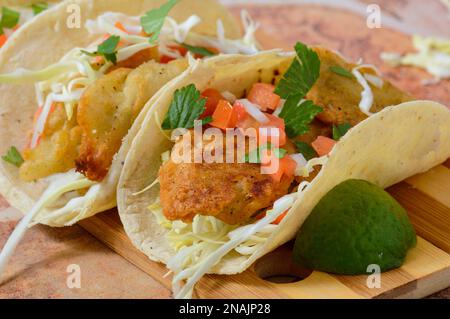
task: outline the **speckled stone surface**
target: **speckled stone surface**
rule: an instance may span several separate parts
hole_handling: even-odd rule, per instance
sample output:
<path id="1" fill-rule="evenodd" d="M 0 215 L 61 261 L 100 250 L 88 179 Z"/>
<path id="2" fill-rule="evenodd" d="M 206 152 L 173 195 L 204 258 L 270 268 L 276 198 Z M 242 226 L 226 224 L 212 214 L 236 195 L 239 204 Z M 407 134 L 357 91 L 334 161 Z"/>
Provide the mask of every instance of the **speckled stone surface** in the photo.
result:
<path id="1" fill-rule="evenodd" d="M 76 226 L 67 228 L 57 229 L 41 226 L 37 226 L 28 231 L 18 248 L 6 270 L 3 283 L 0 287 L 0 298 L 170 298 L 170 291 L 95 239 L 80 227 Z M 450 80 L 439 85 L 424 87 L 420 80 L 428 76 L 423 72 L 406 68 L 392 69 L 383 64 L 378 56 L 381 51 L 390 50 L 397 52 L 404 52 L 411 49 L 410 40 L 400 33 L 385 29 L 368 31 L 363 18 L 342 9 L 332 9 L 319 6 L 294 4 L 284 5 L 239 5 L 231 8 L 237 16 L 242 8 L 247 9 L 256 20 L 260 21 L 262 31 L 274 37 L 278 43 L 286 43 L 286 49 L 299 40 L 309 43 L 319 43 L 339 50 L 352 59 L 362 58 L 379 66 L 389 79 L 420 97 L 434 99 L 450 105 Z M 0 248 L 3 246 L 21 215 L 15 209 L 9 208 L 7 202 L 0 197 Z M 81 288 L 69 288 L 66 283 L 70 275 L 67 271 L 68 265 L 78 265 L 81 272 Z M 402 1 L 396 1 L 397 6 L 393 6 L 391 1 L 374 1 L 386 5 L 386 9 L 403 20 Z M 431 296 L 431 298 L 450 298 L 450 288 Z M 418 4 L 414 9 L 419 17 L 420 5 L 427 2 L 414 0 Z M 444 17 L 446 11 L 436 12 L 436 17 Z"/>
<path id="2" fill-rule="evenodd" d="M 0 298 L 169 298 L 172 293 L 150 277 L 102 244 L 78 226 L 56 229 L 43 226 L 36 226 L 28 231 L 24 239 L 18 247 L 6 270 L 0 290 Z M 2 247 L 15 225 L 14 221 L 0 222 L 0 247 Z M 80 288 L 77 288 L 77 281 L 73 279 L 75 274 L 73 265 L 80 270 Z"/>

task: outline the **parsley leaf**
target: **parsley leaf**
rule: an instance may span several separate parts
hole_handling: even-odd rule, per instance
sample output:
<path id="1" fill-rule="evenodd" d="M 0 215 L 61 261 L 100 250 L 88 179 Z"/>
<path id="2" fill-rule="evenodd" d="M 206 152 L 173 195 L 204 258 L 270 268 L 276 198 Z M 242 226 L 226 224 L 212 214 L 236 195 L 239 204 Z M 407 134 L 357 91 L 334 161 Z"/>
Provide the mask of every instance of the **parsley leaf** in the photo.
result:
<path id="1" fill-rule="evenodd" d="M 164 23 L 165 19 L 168 14 L 173 7 L 178 3 L 178 0 L 168 0 L 167 2 L 157 9 L 153 9 L 146 13 L 140 19 L 142 27 L 145 32 L 150 35 L 149 41 L 152 45 L 158 38 Z"/>
<path id="2" fill-rule="evenodd" d="M 308 100 L 301 100 L 301 96 L 300 95 L 296 96 L 292 96 L 287 99 L 279 116 L 285 120 L 285 129 L 287 134 L 290 138 L 304 134 L 308 132 L 310 123 L 318 113 L 322 112 L 323 109 L 319 106 L 315 105 L 312 101 Z"/>
<path id="3" fill-rule="evenodd" d="M 347 133 L 347 132 L 352 126 L 348 123 L 345 123 L 341 124 L 336 125 L 338 126 L 333 125 L 332 131 L 333 139 L 337 141 L 343 136 Z"/>
<path id="4" fill-rule="evenodd" d="M 200 92 L 196 88 L 194 84 L 191 84 L 187 86 L 176 90 L 168 112 L 162 124 L 162 128 L 166 130 L 180 128 L 190 128 L 194 127 L 194 123 L 205 110 L 206 99 L 202 98 Z M 203 120 L 203 124 L 211 120 L 211 118 L 207 118 Z"/>
<path id="5" fill-rule="evenodd" d="M 328 69 L 331 71 L 337 74 L 348 78 L 353 79 L 355 78 L 353 74 L 344 68 L 340 66 L 332 66 Z"/>
<path id="6" fill-rule="evenodd" d="M 189 51 L 195 54 L 196 54 L 207 57 L 208 56 L 212 56 L 216 55 L 215 53 L 211 51 L 206 48 L 202 47 L 192 46 L 188 44 L 183 43 L 179 43 L 179 45 L 180 45 Z"/>
<path id="7" fill-rule="evenodd" d="M 299 141 L 295 141 L 294 143 L 296 147 L 298 152 L 302 154 L 305 158 L 305 159 L 309 161 L 311 159 L 317 157 L 317 154 L 313 147 L 308 144 L 305 142 Z"/>
<path id="8" fill-rule="evenodd" d="M 17 149 L 16 147 L 12 146 L 8 151 L 6 155 L 2 156 L 2 159 L 5 161 L 18 167 L 20 167 L 24 161 L 20 153 Z"/>
<path id="9" fill-rule="evenodd" d="M 117 60 L 117 47 L 120 41 L 120 37 L 115 35 L 112 35 L 98 46 L 97 51 L 93 52 L 89 52 L 84 50 L 81 50 L 81 52 L 90 56 L 104 56 L 104 57 L 106 61 L 110 61 L 114 64 L 116 64 Z"/>
<path id="10" fill-rule="evenodd" d="M 11 29 L 15 27 L 19 22 L 20 17 L 20 13 L 11 9 L 4 7 L 3 6 L 2 11 L 2 16 L 0 22 L 1 29 L 2 28 L 7 28 Z"/>
<path id="11" fill-rule="evenodd" d="M 302 99 L 308 92 L 312 87 L 319 77 L 320 71 L 320 60 L 316 52 L 309 48 L 304 44 L 300 42 L 296 42 L 295 49 L 297 55 L 296 57 L 278 84 L 274 92 L 282 98 L 286 99 L 290 96 L 295 95 L 300 95 Z"/>
<path id="12" fill-rule="evenodd" d="M 48 4 L 44 2 L 40 3 L 36 3 L 31 5 L 31 7 L 33 11 L 34 15 L 37 15 L 42 12 L 48 9 Z"/>

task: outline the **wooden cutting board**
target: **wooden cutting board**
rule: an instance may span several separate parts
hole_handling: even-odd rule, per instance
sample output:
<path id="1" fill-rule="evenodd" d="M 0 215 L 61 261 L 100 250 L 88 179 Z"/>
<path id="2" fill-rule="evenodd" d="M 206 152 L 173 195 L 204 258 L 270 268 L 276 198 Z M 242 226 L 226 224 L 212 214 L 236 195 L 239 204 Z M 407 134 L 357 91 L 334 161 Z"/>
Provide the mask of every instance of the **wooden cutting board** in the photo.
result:
<path id="1" fill-rule="evenodd" d="M 289 243 L 260 259 L 250 269 L 239 275 L 227 276 L 209 275 L 202 279 L 196 289 L 196 296 L 200 298 L 400 298 L 420 298 L 450 286 L 450 159 L 424 174 L 417 175 L 387 189 L 407 210 L 419 237 L 417 246 L 411 250 L 404 265 L 400 268 L 381 274 L 381 288 L 368 288 L 367 283 L 368 276 L 337 276 L 315 271 L 311 272 L 297 268 L 289 261 L 291 252 Z M 420 81 L 429 76 L 423 71 L 411 68 L 391 69 L 384 66 L 378 58 L 379 52 L 384 51 L 404 52 L 411 49 L 410 37 L 388 29 L 371 30 L 366 28 L 364 20 L 348 12 L 316 6 L 292 6 L 268 7 L 240 6 L 232 9 L 237 15 L 242 8 L 249 10 L 267 29 L 277 33 L 261 32 L 257 36 L 265 48 L 281 47 L 288 49 L 298 39 L 311 44 L 319 43 L 331 48 L 338 49 L 354 60 L 360 57 L 379 66 L 390 80 L 420 98 L 427 98 L 439 101 L 448 105 L 450 100 L 450 85 L 449 81 L 433 87 L 424 87 Z M 168 288 L 171 288 L 171 278 L 164 276 L 168 271 L 163 265 L 150 261 L 147 257 L 132 246 L 123 229 L 116 210 L 112 210 L 82 221 L 80 225 L 112 249 Z"/>

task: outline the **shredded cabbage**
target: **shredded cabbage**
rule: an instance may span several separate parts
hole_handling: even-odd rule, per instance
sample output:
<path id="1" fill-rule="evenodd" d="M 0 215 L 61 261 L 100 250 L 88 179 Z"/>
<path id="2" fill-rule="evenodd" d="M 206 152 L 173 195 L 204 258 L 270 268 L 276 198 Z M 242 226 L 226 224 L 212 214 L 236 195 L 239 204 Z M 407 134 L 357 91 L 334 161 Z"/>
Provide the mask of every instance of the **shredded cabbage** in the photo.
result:
<path id="1" fill-rule="evenodd" d="M 149 208 L 155 215 L 159 224 L 169 230 L 167 238 L 171 246 L 175 249 L 176 253 L 166 265 L 174 275 L 172 283 L 176 298 L 190 298 L 195 284 L 214 266 L 228 254 L 232 252 L 249 257 L 267 243 L 267 239 L 281 226 L 270 224 L 277 218 L 292 207 L 295 201 L 300 198 L 310 183 L 305 181 L 299 185 L 297 192 L 286 195 L 275 201 L 272 209 L 268 210 L 266 216 L 260 220 L 246 225 L 229 225 L 211 216 L 196 215 L 191 223 L 186 223 L 179 221 L 168 221 L 163 215 L 159 200 L 153 204 Z M 182 288 L 181 283 L 187 281 Z"/>
<path id="2" fill-rule="evenodd" d="M 314 170 L 314 166 L 319 166 L 317 165 L 323 166 L 327 163 L 328 159 L 328 156 L 321 156 L 323 157 L 318 157 L 310 159 L 306 164 L 307 165 L 298 165 L 296 169 L 295 174 L 297 176 L 308 177 L 310 173 Z"/>
<path id="3" fill-rule="evenodd" d="M 416 53 L 410 53 L 403 56 L 397 53 L 390 53 L 384 52 L 381 54 L 381 58 L 394 66 L 402 65 L 419 67 L 424 69 L 432 75 L 439 81 L 441 79 L 450 78 L 450 41 L 444 39 L 433 37 L 423 37 L 416 34 L 413 38 L 413 45 L 417 51 Z"/>
<path id="4" fill-rule="evenodd" d="M 352 69 L 352 73 L 355 77 L 359 84 L 363 87 L 363 91 L 361 93 L 361 99 L 359 105 L 360 110 L 365 114 L 369 116 L 371 116 L 370 108 L 372 107 L 373 101 L 373 93 L 366 79 L 361 73 L 359 70 L 363 67 L 359 66 L 356 66 L 356 67 Z"/>
<path id="5" fill-rule="evenodd" d="M 0 254 L 0 275 L 2 274 L 5 267 L 18 244 L 23 237 L 27 229 L 32 226 L 32 220 L 47 207 L 52 205 L 64 194 L 78 190 L 87 188 L 95 184 L 95 182 L 89 180 L 82 175 L 77 173 L 66 173 L 64 174 L 58 174 L 52 177 L 52 181 L 41 197 L 27 214 L 22 219 L 16 227 L 11 235 L 8 239 Z"/>

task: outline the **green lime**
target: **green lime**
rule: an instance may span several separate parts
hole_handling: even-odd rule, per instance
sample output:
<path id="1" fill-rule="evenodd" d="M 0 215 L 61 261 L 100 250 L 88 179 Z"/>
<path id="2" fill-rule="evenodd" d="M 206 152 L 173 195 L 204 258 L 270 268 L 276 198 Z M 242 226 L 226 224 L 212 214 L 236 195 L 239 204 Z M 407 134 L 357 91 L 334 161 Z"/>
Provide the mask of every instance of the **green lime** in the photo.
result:
<path id="1" fill-rule="evenodd" d="M 331 273 L 348 275 L 367 274 L 367 267 L 372 264 L 378 265 L 384 271 L 401 266 L 409 249 L 415 245 L 416 241 L 415 232 L 405 211 L 395 199 L 382 189 L 366 181 L 353 179 L 345 181 L 336 186 L 321 199 L 302 226 L 296 238 L 293 255 L 294 261 L 304 267 Z"/>

